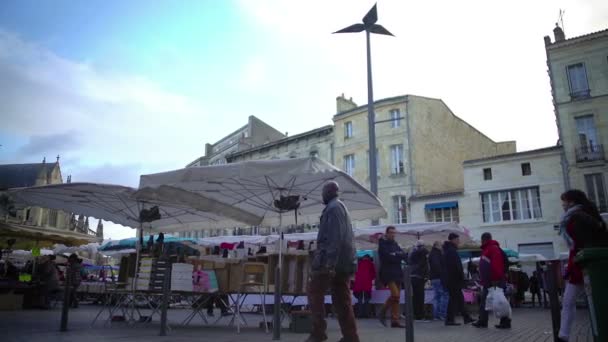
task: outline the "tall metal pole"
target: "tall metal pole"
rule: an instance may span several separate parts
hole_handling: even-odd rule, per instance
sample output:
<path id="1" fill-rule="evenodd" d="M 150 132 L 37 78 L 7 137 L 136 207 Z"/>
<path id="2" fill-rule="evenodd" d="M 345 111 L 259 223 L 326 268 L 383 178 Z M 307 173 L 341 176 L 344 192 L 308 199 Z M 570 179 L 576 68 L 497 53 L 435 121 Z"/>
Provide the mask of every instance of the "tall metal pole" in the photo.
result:
<path id="1" fill-rule="evenodd" d="M 406 325 L 405 334 L 405 342 L 414 342 L 414 336 L 413 313 L 413 295 L 411 281 L 411 270 L 409 266 L 405 265 L 403 269 L 404 279 L 404 286 L 405 308 L 405 327 Z"/>
<path id="2" fill-rule="evenodd" d="M 368 119 L 369 141 L 369 166 L 370 190 L 374 195 L 378 195 L 377 182 L 376 142 L 375 133 L 375 112 L 373 96 L 373 91 L 371 59 L 370 32 L 366 30 L 367 64 L 367 76 L 368 98 Z"/>
<path id="3" fill-rule="evenodd" d="M 65 333 L 68 329 L 68 314 L 70 305 L 71 295 L 71 281 L 72 283 L 70 267 L 69 261 L 65 269 L 64 280 L 65 281 L 64 288 L 64 293 L 62 311 L 61 316 L 60 331 Z"/>

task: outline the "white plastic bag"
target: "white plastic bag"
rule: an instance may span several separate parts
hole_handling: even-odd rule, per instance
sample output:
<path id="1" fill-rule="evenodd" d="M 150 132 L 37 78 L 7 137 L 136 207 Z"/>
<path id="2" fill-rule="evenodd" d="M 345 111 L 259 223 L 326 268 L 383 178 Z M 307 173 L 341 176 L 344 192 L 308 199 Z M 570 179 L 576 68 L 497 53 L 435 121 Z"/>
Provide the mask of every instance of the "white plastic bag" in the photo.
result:
<path id="1" fill-rule="evenodd" d="M 488 293 L 486 297 L 485 304 L 485 310 L 488 311 L 494 311 L 493 306 L 494 294 L 496 290 L 496 288 L 494 287 L 492 287 L 488 289 Z"/>
<path id="2" fill-rule="evenodd" d="M 494 313 L 497 318 L 511 318 L 511 313 L 512 313 L 510 305 L 502 289 L 500 288 L 494 287 L 494 290 L 492 298 L 492 306 Z"/>

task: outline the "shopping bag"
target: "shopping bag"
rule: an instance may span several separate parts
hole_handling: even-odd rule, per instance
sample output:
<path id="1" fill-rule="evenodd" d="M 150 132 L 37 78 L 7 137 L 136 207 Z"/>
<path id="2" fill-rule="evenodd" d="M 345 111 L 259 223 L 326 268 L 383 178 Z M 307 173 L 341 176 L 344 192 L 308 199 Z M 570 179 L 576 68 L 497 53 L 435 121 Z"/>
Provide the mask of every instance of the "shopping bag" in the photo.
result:
<path id="1" fill-rule="evenodd" d="M 492 287 L 488 289 L 488 293 L 486 297 L 485 304 L 485 310 L 488 311 L 493 311 L 493 304 L 494 296 L 496 289 L 495 287 Z"/>
<path id="2" fill-rule="evenodd" d="M 509 302 L 506 297 L 502 289 L 500 288 L 495 288 L 492 304 L 494 313 L 497 318 L 511 318 L 511 308 Z"/>

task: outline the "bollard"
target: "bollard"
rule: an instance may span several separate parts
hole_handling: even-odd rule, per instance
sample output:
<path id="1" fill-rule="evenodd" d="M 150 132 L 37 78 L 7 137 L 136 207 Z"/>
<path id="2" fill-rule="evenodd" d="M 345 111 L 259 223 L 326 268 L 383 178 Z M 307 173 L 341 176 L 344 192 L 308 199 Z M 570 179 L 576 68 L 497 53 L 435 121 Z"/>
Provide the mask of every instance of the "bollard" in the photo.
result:
<path id="1" fill-rule="evenodd" d="M 71 273 L 69 269 L 69 263 L 66 268 L 65 275 L 64 280 L 65 278 L 64 294 L 62 312 L 61 316 L 60 331 L 63 332 L 67 331 L 68 318 L 68 314 L 71 296 L 70 295 L 71 285 L 70 287 L 71 279 Z"/>
<path id="2" fill-rule="evenodd" d="M 559 342 L 559 336 L 558 336 L 560 328 L 561 320 L 560 306 L 557 288 L 557 267 L 559 267 L 559 262 L 547 262 L 547 268 L 544 274 L 545 275 L 545 279 L 546 288 L 549 294 L 549 299 L 552 323 L 553 333 L 553 338 L 555 342 Z"/>
<path id="3" fill-rule="evenodd" d="M 163 291 L 162 301 L 161 308 L 161 323 L 160 336 L 167 336 L 167 315 L 168 305 L 170 294 L 170 281 L 171 283 L 170 276 L 171 268 L 167 267 L 164 274 Z"/>
<path id="4" fill-rule="evenodd" d="M 404 286 L 405 308 L 405 327 L 406 325 L 405 334 L 406 342 L 414 342 L 414 336 L 413 313 L 413 299 L 411 281 L 411 273 L 410 266 L 406 265 L 403 269 L 404 279 Z"/>
<path id="5" fill-rule="evenodd" d="M 280 340 L 281 336 L 281 296 L 280 292 L 281 280 L 281 276 L 280 267 L 275 268 L 275 278 L 274 301 L 274 307 L 273 330 L 273 340 Z"/>

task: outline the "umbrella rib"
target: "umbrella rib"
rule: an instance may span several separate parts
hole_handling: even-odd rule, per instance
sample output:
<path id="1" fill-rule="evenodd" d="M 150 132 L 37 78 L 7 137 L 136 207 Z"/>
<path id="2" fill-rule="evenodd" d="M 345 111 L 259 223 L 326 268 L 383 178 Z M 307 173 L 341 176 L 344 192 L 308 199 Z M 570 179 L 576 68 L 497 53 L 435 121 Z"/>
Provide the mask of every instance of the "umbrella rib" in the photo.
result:
<path id="1" fill-rule="evenodd" d="M 239 196 L 235 197 L 236 196 L 228 196 L 235 200 L 236 202 L 232 204 L 232 205 L 245 202 L 246 203 L 253 206 L 265 208 L 268 205 L 261 198 L 250 191 L 252 194 L 252 197 L 249 197 L 242 194 L 233 189 L 226 187 L 224 184 L 220 184 L 224 187 L 231 192 Z M 253 200 L 254 197 L 257 197 L 260 201 L 260 202 Z M 233 184 L 238 186 L 238 183 Z"/>
<path id="2" fill-rule="evenodd" d="M 244 186 L 244 190 L 245 190 L 250 193 L 253 197 L 248 198 L 251 199 L 254 197 L 257 198 L 260 202 L 265 204 L 263 199 L 258 195 L 251 190 L 245 187 Z M 238 180 L 237 183 L 239 183 Z"/>

